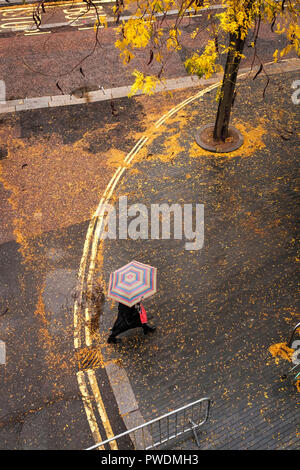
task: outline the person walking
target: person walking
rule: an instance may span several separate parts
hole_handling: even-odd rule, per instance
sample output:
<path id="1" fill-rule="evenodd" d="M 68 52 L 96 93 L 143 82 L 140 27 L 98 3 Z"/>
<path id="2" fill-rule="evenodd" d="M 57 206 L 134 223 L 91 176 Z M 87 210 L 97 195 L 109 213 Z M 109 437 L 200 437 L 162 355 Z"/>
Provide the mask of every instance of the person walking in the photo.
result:
<path id="1" fill-rule="evenodd" d="M 139 327 L 142 327 L 145 335 L 156 330 L 156 326 L 149 326 L 147 322 L 147 315 L 145 310 L 139 301 L 138 303 L 131 307 L 129 307 L 121 303 L 118 304 L 118 316 L 112 328 L 111 329 L 111 333 L 107 341 L 109 343 L 120 343 L 121 339 L 116 337 L 120 334 L 128 330 Z"/>

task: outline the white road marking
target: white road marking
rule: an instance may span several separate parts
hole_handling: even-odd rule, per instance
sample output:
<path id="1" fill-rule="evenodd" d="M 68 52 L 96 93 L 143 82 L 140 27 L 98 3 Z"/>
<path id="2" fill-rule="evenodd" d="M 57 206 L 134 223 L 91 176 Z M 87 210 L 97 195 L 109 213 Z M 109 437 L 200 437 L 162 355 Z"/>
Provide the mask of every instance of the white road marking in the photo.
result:
<path id="1" fill-rule="evenodd" d="M 6 345 L 4 341 L 0 340 L 0 364 L 5 365 L 6 363 Z"/>
<path id="2" fill-rule="evenodd" d="M 70 4 L 57 4 L 58 6 L 67 6 L 63 11 L 65 18 L 71 22 L 63 22 L 51 25 L 46 23 L 39 26 L 40 29 L 47 28 L 55 28 L 63 26 L 67 26 L 78 27 L 84 23 L 93 24 L 97 18 L 95 9 L 87 10 L 85 3 L 78 3 L 75 8 L 69 9 Z M 35 27 L 34 21 L 24 23 L 24 16 L 28 15 L 31 19 L 32 15 L 32 10 L 28 11 L 28 7 L 26 8 L 21 8 L 16 11 L 13 9 L 0 9 L 0 29 L 7 30 L 4 32 L 10 32 L 26 30 L 30 26 Z M 94 3 L 99 6 L 98 11 L 101 16 L 105 17 L 105 21 L 108 23 L 116 23 L 116 17 L 107 17 L 101 5 L 103 3 L 114 3 L 109 0 L 104 0 Z M 9 16 L 14 16 L 10 19 L 17 21 L 1 24 L 1 15 L 6 17 L 6 12 L 8 12 Z M 138 19 L 139 17 L 132 15 L 128 15 L 119 17 L 119 21 L 127 21 L 130 19 Z M 184 15 L 185 18 L 199 17 L 203 14 L 192 14 L 196 11 L 194 9 Z M 214 6 L 202 8 L 201 11 L 218 9 L 223 9 L 223 5 L 216 5 Z M 171 10 L 166 13 L 166 16 L 173 16 L 177 14 L 179 10 Z M 164 13 L 155 13 L 153 16 L 158 17 L 164 16 Z M 23 10 L 24 12 L 23 16 L 18 16 Z M 83 13 L 82 17 L 78 18 L 79 13 Z M 151 15 L 147 14 L 145 18 L 149 17 Z M 49 4 L 47 4 L 47 8 L 49 8 Z M 77 28 L 81 30 L 84 28 Z"/>

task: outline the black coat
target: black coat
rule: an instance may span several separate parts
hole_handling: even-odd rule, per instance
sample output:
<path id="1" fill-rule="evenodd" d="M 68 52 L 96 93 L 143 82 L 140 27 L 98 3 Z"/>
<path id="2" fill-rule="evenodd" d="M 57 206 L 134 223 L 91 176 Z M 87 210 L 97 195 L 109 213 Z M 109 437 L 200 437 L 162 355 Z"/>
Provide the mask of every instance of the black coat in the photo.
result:
<path id="1" fill-rule="evenodd" d="M 139 312 L 136 306 L 130 307 L 120 303 L 118 305 L 118 315 L 117 319 L 114 324 L 112 330 L 112 334 L 116 335 L 133 328 L 142 327 L 142 324 L 140 318 Z"/>

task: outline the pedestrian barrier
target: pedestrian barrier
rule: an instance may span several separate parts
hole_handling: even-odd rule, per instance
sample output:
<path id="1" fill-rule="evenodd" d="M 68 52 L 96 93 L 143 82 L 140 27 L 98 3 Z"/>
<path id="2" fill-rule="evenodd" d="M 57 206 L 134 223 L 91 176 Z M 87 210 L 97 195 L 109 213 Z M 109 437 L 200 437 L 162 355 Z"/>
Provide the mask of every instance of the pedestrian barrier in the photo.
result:
<path id="1" fill-rule="evenodd" d="M 283 379 L 292 378 L 293 383 L 298 387 L 297 384 L 300 380 L 300 363 L 298 358 L 296 360 L 292 355 L 292 362 L 295 364 L 288 370 L 289 371 L 280 378 Z M 294 339 L 297 333 L 300 334 L 300 323 L 298 323 L 294 328 L 290 337 L 287 343 L 287 347 L 295 349 L 295 355 L 296 353 L 298 357 L 299 356 L 300 352 L 299 341 L 296 341 L 297 345 L 294 344 Z"/>
<path id="2" fill-rule="evenodd" d="M 136 450 L 147 450 L 155 448 L 165 444 L 171 440 L 188 432 L 193 432 L 198 447 L 200 447 L 199 437 L 195 431 L 208 420 L 211 402 L 211 398 L 205 397 L 161 416 L 129 430 L 112 438 L 105 440 L 86 449 L 87 450 L 93 450 L 101 447 L 103 449 L 105 445 L 113 441 L 118 441 L 126 436 L 129 436 Z"/>

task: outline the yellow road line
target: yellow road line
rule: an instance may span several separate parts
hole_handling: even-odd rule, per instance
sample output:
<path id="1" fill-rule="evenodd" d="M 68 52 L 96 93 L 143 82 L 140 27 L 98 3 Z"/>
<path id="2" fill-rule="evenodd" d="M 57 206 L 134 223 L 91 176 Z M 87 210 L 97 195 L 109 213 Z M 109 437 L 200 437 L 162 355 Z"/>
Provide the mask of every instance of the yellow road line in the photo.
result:
<path id="1" fill-rule="evenodd" d="M 108 184 L 93 217 L 92 221 L 89 226 L 85 242 L 79 270 L 79 277 L 81 288 L 79 298 L 82 300 L 84 282 L 85 277 L 84 274 L 86 270 L 89 251 L 90 255 L 87 280 L 87 291 L 91 290 L 95 267 L 97 251 L 103 248 L 103 243 L 99 242 L 101 235 L 103 218 L 105 203 L 108 203 L 112 196 L 115 188 L 122 175 L 132 161 L 154 132 L 153 130 L 148 136 L 143 135 L 124 159 L 124 166 L 118 167 Z M 105 430 L 107 434 L 113 436 L 111 427 L 105 411 L 103 403 L 95 375 L 93 371 L 89 370 L 88 373 L 92 389 Z M 192 97 L 187 99 L 172 109 L 156 122 L 154 127 L 157 128 L 176 112 L 189 103 L 204 95 L 206 93 L 219 86 L 220 82 L 215 84 L 200 91 Z M 87 346 L 90 346 L 92 342 L 90 331 L 86 324 L 85 331 L 85 341 Z M 78 328 L 80 321 L 76 318 L 79 312 L 78 306 L 81 305 L 77 303 L 74 309 L 74 324 Z M 87 413 L 89 425 L 93 434 L 94 424 L 92 417 Z M 85 320 L 90 319 L 91 312 L 87 306 L 85 312 Z M 75 343 L 79 345 L 78 329 L 76 333 Z M 101 440 L 95 440 L 95 442 L 101 442 Z"/>
<path id="2" fill-rule="evenodd" d="M 123 173 L 125 169 L 124 167 L 118 167 L 113 177 L 109 182 L 104 193 L 104 195 L 101 199 L 93 218 L 95 221 L 94 228 L 95 226 L 94 235 L 97 231 L 97 237 L 93 236 L 93 241 L 91 249 L 90 265 L 89 265 L 87 281 L 87 296 L 91 295 L 92 291 L 92 282 L 94 271 L 95 264 L 97 253 L 97 248 L 96 244 L 99 239 L 99 232 L 101 229 L 103 218 L 105 205 L 105 197 L 107 200 L 107 193 L 109 198 L 112 193 L 117 182 Z M 87 346 L 92 346 L 92 339 L 90 330 L 89 325 L 91 318 L 91 312 L 88 304 L 85 309 L 85 342 Z"/>
<path id="3" fill-rule="evenodd" d="M 86 414 L 89 425 L 95 442 L 103 442 L 98 427 L 96 418 L 93 411 L 93 407 L 90 398 L 86 385 L 84 372 L 80 371 L 77 373 L 77 377 L 78 383 Z M 103 446 L 101 446 L 101 450 L 105 450 Z"/>
<path id="4" fill-rule="evenodd" d="M 100 205 L 96 228 L 94 232 L 93 241 L 91 249 L 90 261 L 89 265 L 87 281 L 87 295 L 90 296 L 92 292 L 93 280 L 94 273 L 97 256 L 98 247 L 100 236 L 101 231 L 103 223 L 103 218 L 105 210 L 105 203 L 110 199 L 115 187 L 122 175 L 126 169 L 126 167 L 118 167 L 117 171 L 111 181 L 110 188 L 109 192 L 104 203 Z M 91 312 L 88 304 L 85 310 L 85 331 L 86 345 L 91 347 L 92 343 L 92 338 L 89 326 L 89 323 L 91 319 Z"/>
<path id="5" fill-rule="evenodd" d="M 128 155 L 125 157 L 124 162 L 128 165 L 123 167 L 119 167 L 109 182 L 110 192 L 105 191 L 105 200 L 103 201 L 104 198 L 102 198 L 96 212 L 99 213 L 98 218 L 102 217 L 101 209 L 105 203 L 108 203 L 111 197 L 115 187 L 123 173 L 132 161 L 133 159 L 149 139 L 153 133 L 152 131 L 147 138 L 147 136 L 142 136 L 134 147 L 134 152 L 130 151 Z M 155 127 L 158 128 L 164 121 L 170 117 L 187 104 L 193 101 L 204 94 L 219 86 L 220 82 L 212 85 L 202 90 L 192 97 L 185 100 L 177 106 L 173 108 L 155 123 Z M 91 283 L 95 268 L 96 254 L 96 250 L 98 246 L 101 233 L 102 219 L 99 225 L 97 221 L 97 227 L 94 233 L 91 253 L 92 253 L 89 265 L 88 276 L 89 283 L 91 286 Z"/>
<path id="6" fill-rule="evenodd" d="M 101 419 L 107 435 L 108 440 L 109 439 L 114 437 L 114 434 L 111 427 L 105 408 L 99 389 L 94 371 L 90 369 L 87 372 L 92 390 L 94 394 L 98 409 Z M 118 450 L 118 447 L 116 441 L 112 441 L 109 443 L 112 450 Z M 97 441 L 100 442 L 102 441 Z"/>
<path id="7" fill-rule="evenodd" d="M 77 296 L 74 303 L 74 313 L 73 317 L 74 325 L 74 345 L 75 349 L 80 348 L 81 344 L 80 331 L 81 329 L 82 319 L 80 314 L 78 314 L 79 308 L 83 300 L 84 274 L 86 267 L 87 257 L 89 249 L 90 243 L 96 222 L 96 217 L 94 216 L 89 224 L 88 229 L 85 240 L 83 251 L 83 255 L 81 259 L 78 275 L 79 282 L 77 286 Z"/>
<path id="8" fill-rule="evenodd" d="M 135 151 L 129 153 L 126 157 L 124 161 L 128 166 L 130 164 L 132 160 L 139 151 L 148 140 L 149 138 L 150 137 L 142 136 L 137 143 L 133 150 Z"/>
<path id="9" fill-rule="evenodd" d="M 221 82 L 218 82 L 202 90 L 192 97 L 189 98 L 185 100 L 181 103 L 175 107 L 173 108 L 159 119 L 155 124 L 156 128 L 160 127 L 166 120 L 185 106 L 196 99 L 202 96 L 206 93 L 210 91 L 219 86 Z"/>

